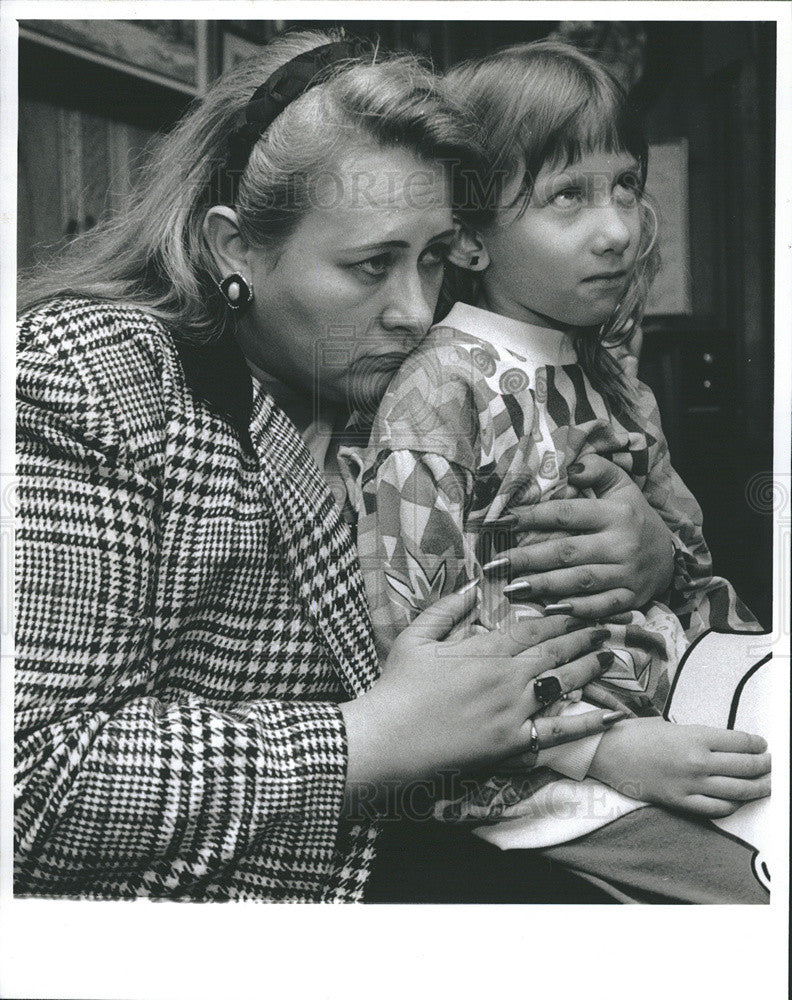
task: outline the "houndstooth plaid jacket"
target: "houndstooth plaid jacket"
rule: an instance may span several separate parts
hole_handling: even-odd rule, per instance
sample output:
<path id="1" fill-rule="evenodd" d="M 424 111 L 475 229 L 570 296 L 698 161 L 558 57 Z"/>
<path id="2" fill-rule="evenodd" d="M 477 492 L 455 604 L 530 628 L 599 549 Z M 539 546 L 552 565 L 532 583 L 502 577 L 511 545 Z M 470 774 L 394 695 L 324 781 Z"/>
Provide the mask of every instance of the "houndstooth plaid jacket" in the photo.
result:
<path id="1" fill-rule="evenodd" d="M 20 486 L 16 692 L 17 767 L 15 892 L 22 895 L 319 901 L 360 899 L 374 853 L 376 826 L 340 822 L 346 763 L 345 732 L 338 704 L 372 684 L 377 668 L 367 607 L 352 542 L 318 470 L 294 428 L 263 391 L 254 391 L 248 434 L 190 387 L 173 338 L 163 325 L 135 307 L 59 299 L 22 317 L 18 349 L 18 455 Z"/>

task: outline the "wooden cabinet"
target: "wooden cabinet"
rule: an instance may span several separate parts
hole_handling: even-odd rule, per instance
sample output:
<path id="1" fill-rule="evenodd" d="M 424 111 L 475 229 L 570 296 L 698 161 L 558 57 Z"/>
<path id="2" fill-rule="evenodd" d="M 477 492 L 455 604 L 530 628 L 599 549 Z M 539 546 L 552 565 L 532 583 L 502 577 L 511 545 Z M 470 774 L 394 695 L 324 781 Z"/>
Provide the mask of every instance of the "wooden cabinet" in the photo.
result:
<path id="1" fill-rule="evenodd" d="M 43 101 L 19 97 L 18 233 L 17 247 L 19 268 L 27 268 L 46 254 L 47 250 L 88 229 L 103 215 L 118 206 L 132 184 L 135 174 L 145 158 L 147 145 L 155 135 L 155 131 L 72 108 L 67 108 Z"/>
<path id="2" fill-rule="evenodd" d="M 90 228 L 101 216 L 119 206 L 146 157 L 147 148 L 158 132 L 171 128 L 207 79 L 205 48 L 196 43 L 206 33 L 197 28 L 202 22 L 191 22 L 193 46 L 181 40 L 173 41 L 140 25 L 113 21 L 24 21 L 20 23 L 19 80 L 18 196 L 17 265 L 26 269 L 74 235 Z M 159 22 L 162 26 L 184 22 Z"/>

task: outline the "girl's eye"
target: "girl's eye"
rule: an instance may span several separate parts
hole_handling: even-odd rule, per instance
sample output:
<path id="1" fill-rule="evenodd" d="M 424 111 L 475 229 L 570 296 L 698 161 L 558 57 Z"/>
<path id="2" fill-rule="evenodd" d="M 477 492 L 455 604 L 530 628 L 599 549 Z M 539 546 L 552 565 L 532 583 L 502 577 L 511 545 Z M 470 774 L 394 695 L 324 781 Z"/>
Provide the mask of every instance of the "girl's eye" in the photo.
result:
<path id="1" fill-rule="evenodd" d="M 382 253 L 357 263 L 355 266 L 365 274 L 371 277 L 383 277 L 391 263 L 391 255 L 388 253 Z"/>
<path id="2" fill-rule="evenodd" d="M 581 189 L 576 187 L 569 187 L 556 192 L 551 199 L 551 203 L 561 208 L 574 208 L 581 204 L 583 199 L 583 193 Z"/>
<path id="3" fill-rule="evenodd" d="M 622 206 L 629 207 L 636 205 L 640 197 L 641 191 L 640 179 L 633 174 L 626 174 L 619 178 L 615 190 L 615 196 L 617 200 Z"/>

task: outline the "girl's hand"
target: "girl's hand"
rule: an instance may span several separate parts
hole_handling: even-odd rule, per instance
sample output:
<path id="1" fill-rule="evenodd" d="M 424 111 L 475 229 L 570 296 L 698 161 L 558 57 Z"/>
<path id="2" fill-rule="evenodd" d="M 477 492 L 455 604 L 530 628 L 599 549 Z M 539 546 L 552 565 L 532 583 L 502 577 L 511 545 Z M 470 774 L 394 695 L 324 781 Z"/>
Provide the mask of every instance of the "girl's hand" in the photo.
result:
<path id="1" fill-rule="evenodd" d="M 476 591 L 472 590 L 447 596 L 425 611 L 397 638 L 377 680 L 370 690 L 341 706 L 346 725 L 349 757 L 347 787 L 359 794 L 361 786 L 378 791 L 390 783 L 402 783 L 451 771 L 478 768 L 526 749 L 531 741 L 531 718 L 541 707 L 534 694 L 533 680 L 549 672 L 559 680 L 562 693 L 575 691 L 607 670 L 613 654 L 597 651 L 608 634 L 606 629 L 581 628 L 579 623 L 563 617 L 514 620 L 504 629 L 452 642 L 442 640 L 473 609 Z M 535 719 L 541 748 L 606 730 L 620 716 L 599 710 L 572 717 Z"/>
<path id="2" fill-rule="evenodd" d="M 492 526 L 502 526 L 512 518 L 516 531 L 543 531 L 556 533 L 553 538 L 503 551 L 488 566 L 502 574 L 507 567 L 513 584 L 526 584 L 509 591 L 516 600 L 542 599 L 547 603 L 562 601 L 571 615 L 604 619 L 616 613 L 641 607 L 668 588 L 673 575 L 673 535 L 630 477 L 615 464 L 593 453 L 579 460 L 580 471 L 569 470 L 569 482 L 580 489 L 590 487 L 598 494 L 596 499 L 580 498 L 549 501 L 526 507 L 511 508 L 508 516 Z M 501 561 L 508 558 L 508 567 Z"/>
<path id="3" fill-rule="evenodd" d="M 701 726 L 681 726 L 656 717 L 624 720 L 604 735 L 595 754 L 589 773 L 627 796 L 667 807 L 714 818 L 729 815 L 743 803 L 770 795 L 770 757 L 765 739 L 755 735 Z"/>

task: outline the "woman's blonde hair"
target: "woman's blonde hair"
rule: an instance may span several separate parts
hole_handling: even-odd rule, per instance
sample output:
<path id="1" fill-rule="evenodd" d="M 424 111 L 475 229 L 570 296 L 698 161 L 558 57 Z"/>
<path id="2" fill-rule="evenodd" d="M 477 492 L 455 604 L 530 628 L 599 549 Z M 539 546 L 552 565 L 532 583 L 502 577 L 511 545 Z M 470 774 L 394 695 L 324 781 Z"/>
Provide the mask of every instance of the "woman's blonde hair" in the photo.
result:
<path id="1" fill-rule="evenodd" d="M 656 213 L 644 193 L 649 151 L 642 129 L 619 82 L 603 65 L 570 45 L 553 41 L 541 41 L 511 47 L 453 68 L 445 77 L 444 88 L 463 104 L 475 127 L 475 139 L 484 149 L 486 167 L 474 186 L 467 185 L 467 197 L 456 206 L 457 214 L 474 229 L 484 229 L 494 221 L 505 185 L 521 171 L 523 179 L 515 203 L 527 208 L 537 176 L 545 165 L 563 169 L 590 152 L 629 152 L 638 161 L 641 225 L 640 245 L 629 285 L 614 312 L 598 331 L 575 338 L 579 359 L 592 383 L 617 412 L 630 408 L 631 395 L 621 368 L 607 347 L 626 343 L 640 323 L 651 283 L 659 267 Z M 480 290 L 476 279 L 455 269 L 450 271 L 443 295 L 444 306 L 459 297 L 473 303 Z"/>
<path id="2" fill-rule="evenodd" d="M 217 182 L 228 162 L 229 140 L 253 92 L 277 69 L 294 57 L 335 40 L 321 31 L 287 34 L 272 41 L 259 55 L 222 76 L 176 127 L 160 141 L 127 208 L 76 239 L 47 264 L 38 266 L 21 284 L 18 303 L 20 312 L 56 295 L 72 294 L 133 303 L 162 319 L 185 342 L 202 343 L 222 335 L 233 321 L 216 286 L 217 273 L 202 230 L 206 210 L 218 201 Z M 280 247 L 310 208 L 310 185 L 323 170 L 330 170 L 339 154 L 360 145 L 407 148 L 426 160 L 449 162 L 456 177 L 467 163 L 481 167 L 465 118 L 438 91 L 435 75 L 413 56 L 383 57 L 373 53 L 343 62 L 322 82 L 288 105 L 257 141 L 237 185 L 235 204 L 242 234 L 250 246 Z"/>

